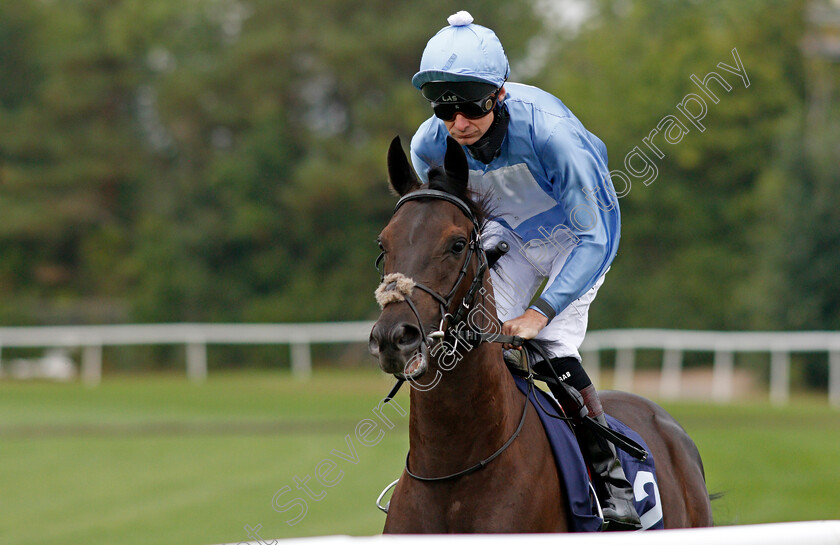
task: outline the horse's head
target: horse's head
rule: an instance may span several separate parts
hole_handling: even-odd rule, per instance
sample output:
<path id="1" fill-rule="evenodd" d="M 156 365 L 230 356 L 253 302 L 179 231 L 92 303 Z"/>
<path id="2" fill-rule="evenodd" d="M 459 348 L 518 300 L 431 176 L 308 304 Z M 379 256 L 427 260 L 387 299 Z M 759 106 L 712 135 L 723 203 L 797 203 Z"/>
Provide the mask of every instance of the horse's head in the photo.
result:
<path id="1" fill-rule="evenodd" d="M 379 239 L 384 268 L 383 281 L 377 292 L 377 300 L 383 310 L 370 335 L 369 348 L 385 372 L 413 378 L 423 374 L 429 362 L 428 352 L 431 342 L 442 335 L 450 324 L 458 321 L 459 307 L 471 304 L 486 268 L 486 259 L 480 245 L 481 208 L 470 199 L 467 187 L 469 169 L 463 149 L 449 137 L 443 168 L 433 168 L 429 173 L 429 185 L 423 186 L 410 165 L 399 140 L 395 138 L 388 151 L 388 169 L 391 186 L 401 198 L 390 221 L 380 234 Z"/>

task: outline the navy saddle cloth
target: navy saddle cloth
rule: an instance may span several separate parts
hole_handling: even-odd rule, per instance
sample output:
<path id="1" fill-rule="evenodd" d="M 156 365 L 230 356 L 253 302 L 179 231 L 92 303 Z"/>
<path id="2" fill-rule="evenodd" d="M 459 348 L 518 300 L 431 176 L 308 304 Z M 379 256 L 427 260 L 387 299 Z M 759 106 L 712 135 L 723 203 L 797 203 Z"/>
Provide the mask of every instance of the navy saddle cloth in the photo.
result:
<path id="1" fill-rule="evenodd" d="M 568 425 L 563 421 L 548 415 L 544 408 L 550 411 L 557 410 L 556 403 L 550 396 L 538 388 L 534 388 L 529 392 L 528 382 L 519 377 L 514 377 L 518 387 L 525 394 L 529 394 L 529 400 L 538 413 L 546 432 L 566 495 L 570 518 L 569 523 L 571 532 L 595 532 L 600 530 L 603 522 L 598 515 L 598 510 L 593 497 L 590 493 L 588 472 L 576 439 Z M 649 453 L 646 461 L 639 461 L 618 448 L 618 456 L 629 482 L 633 485 L 636 510 L 640 517 L 644 529 L 664 529 L 660 499 L 652 453 L 640 436 L 634 431 L 612 416 L 607 415 L 607 421 L 610 428 L 627 436 L 639 443 Z M 540 403 L 535 403 L 535 395 L 541 396 Z"/>

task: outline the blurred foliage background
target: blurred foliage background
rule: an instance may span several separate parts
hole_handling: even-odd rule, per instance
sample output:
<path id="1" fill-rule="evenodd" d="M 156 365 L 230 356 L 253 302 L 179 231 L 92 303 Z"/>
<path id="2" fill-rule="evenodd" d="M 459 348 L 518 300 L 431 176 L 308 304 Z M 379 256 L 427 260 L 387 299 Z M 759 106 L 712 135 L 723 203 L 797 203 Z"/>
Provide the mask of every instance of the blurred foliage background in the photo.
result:
<path id="1" fill-rule="evenodd" d="M 477 22 L 495 29 L 509 54 L 515 80 L 540 86 L 560 97 L 609 148 L 612 170 L 670 113 L 687 93 L 699 92 L 691 77 L 718 71 L 733 87 L 708 106 L 704 132 L 693 129 L 676 145 L 659 142 L 665 158 L 655 160 L 659 176 L 648 186 L 637 180 L 622 201 L 623 234 L 618 256 L 594 308 L 590 327 L 661 327 L 719 329 L 835 329 L 840 327 L 840 212 L 840 113 L 838 109 L 838 3 L 800 0 L 569 0 L 395 1 L 169 0 L 2 1 L 0 7 L 0 322 L 5 325 L 197 321 L 256 322 L 371 319 L 378 313 L 373 298 L 375 237 L 389 217 L 394 200 L 385 183 L 386 144 L 398 133 L 405 143 L 430 111 L 410 82 L 426 42 L 458 8 L 471 11 Z M 731 49 L 736 48 L 751 85 L 716 67 L 720 61 L 734 66 Z"/>

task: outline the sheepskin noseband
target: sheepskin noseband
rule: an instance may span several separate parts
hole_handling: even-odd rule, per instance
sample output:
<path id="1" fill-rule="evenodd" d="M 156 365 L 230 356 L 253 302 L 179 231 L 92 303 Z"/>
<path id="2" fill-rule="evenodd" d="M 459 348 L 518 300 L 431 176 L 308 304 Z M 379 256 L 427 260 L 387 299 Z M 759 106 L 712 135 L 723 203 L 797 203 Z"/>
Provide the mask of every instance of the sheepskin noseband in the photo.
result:
<path id="1" fill-rule="evenodd" d="M 401 273 L 390 273 L 384 277 L 383 281 L 375 291 L 376 300 L 382 310 L 387 305 L 391 303 L 404 301 L 406 297 L 410 297 L 412 293 L 415 283 L 412 279 Z"/>

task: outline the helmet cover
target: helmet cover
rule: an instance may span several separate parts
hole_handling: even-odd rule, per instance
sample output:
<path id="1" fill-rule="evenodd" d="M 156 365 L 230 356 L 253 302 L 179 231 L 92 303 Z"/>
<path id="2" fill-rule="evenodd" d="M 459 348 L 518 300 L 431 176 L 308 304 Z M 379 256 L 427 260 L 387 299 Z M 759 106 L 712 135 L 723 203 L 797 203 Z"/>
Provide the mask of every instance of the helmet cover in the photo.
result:
<path id="1" fill-rule="evenodd" d="M 508 61 L 500 41 L 492 30 L 473 23 L 473 17 L 466 11 L 461 11 L 448 18 L 449 26 L 445 27 L 429 40 L 421 58 L 420 70 L 412 79 L 413 85 L 420 90 L 427 82 L 449 81 L 447 82 L 470 81 L 490 84 L 498 88 L 502 86 L 509 75 L 510 70 Z"/>

